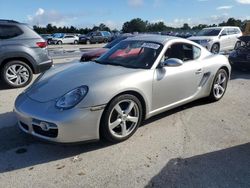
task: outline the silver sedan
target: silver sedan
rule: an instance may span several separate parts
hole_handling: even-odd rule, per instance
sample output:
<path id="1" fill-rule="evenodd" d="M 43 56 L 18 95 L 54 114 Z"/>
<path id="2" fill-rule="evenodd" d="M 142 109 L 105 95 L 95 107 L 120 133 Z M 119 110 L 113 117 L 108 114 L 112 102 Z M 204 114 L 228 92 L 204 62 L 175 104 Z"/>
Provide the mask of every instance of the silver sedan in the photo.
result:
<path id="1" fill-rule="evenodd" d="M 44 74 L 40 75 L 34 83 L 16 99 L 14 111 L 17 113 L 19 127 L 25 132 L 32 135 L 49 141 L 66 143 L 90 140 L 96 140 L 103 138 L 113 142 L 120 142 L 125 140 L 134 134 L 142 121 L 162 112 L 190 102 L 205 97 L 212 101 L 217 101 L 221 99 L 225 93 L 231 70 L 231 68 L 226 57 L 221 55 L 213 55 L 201 46 L 191 41 L 183 39 L 156 35 L 145 35 L 132 38 L 123 41 L 114 47 L 108 52 L 95 61 L 83 63 L 78 62 L 52 68 Z"/>

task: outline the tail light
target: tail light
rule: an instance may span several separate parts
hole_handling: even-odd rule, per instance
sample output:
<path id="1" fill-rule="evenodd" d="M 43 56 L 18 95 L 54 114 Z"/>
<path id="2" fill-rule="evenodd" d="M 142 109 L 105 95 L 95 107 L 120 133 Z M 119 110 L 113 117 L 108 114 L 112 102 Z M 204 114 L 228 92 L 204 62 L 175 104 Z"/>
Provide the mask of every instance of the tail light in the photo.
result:
<path id="1" fill-rule="evenodd" d="M 47 47 L 47 42 L 37 42 L 36 45 L 41 48 L 43 48 Z"/>

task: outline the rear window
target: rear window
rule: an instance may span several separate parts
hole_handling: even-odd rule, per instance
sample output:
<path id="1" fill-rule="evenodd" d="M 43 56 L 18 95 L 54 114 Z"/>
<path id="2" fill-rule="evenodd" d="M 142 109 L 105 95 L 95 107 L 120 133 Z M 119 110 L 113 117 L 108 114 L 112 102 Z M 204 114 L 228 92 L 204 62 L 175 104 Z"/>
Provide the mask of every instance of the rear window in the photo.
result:
<path id="1" fill-rule="evenodd" d="M 23 34 L 22 30 L 16 26 L 12 25 L 0 25 L 0 39 L 10 39 L 18 36 L 22 34 Z"/>

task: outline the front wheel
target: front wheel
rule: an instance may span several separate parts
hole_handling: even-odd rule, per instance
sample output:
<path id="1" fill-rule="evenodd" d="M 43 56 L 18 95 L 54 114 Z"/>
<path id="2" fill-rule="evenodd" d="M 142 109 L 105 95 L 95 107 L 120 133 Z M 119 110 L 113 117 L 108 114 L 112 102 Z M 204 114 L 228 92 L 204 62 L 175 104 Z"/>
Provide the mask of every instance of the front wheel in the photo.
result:
<path id="1" fill-rule="evenodd" d="M 220 52 L 220 48 L 219 44 L 215 43 L 217 44 L 213 44 L 211 50 L 212 53 L 214 54 L 218 54 Z"/>
<path id="2" fill-rule="evenodd" d="M 2 79 L 7 86 L 13 88 L 19 88 L 27 86 L 32 80 L 33 76 L 33 74 L 31 68 L 24 62 L 16 60 L 12 61 L 11 61 L 5 64 L 1 71 L 1 75 Z"/>
<path id="3" fill-rule="evenodd" d="M 62 41 L 58 41 L 57 43 L 58 45 L 62 45 Z"/>
<path id="4" fill-rule="evenodd" d="M 116 143 L 124 141 L 133 135 L 136 131 L 142 120 L 142 107 L 141 103 L 138 99 L 138 98 L 134 96 L 129 94 L 124 94 L 126 95 L 121 95 L 113 99 L 105 110 L 102 119 L 100 129 L 100 133 L 103 138 L 111 142 Z"/>
<path id="5" fill-rule="evenodd" d="M 76 40 L 75 39 L 74 44 L 78 44 L 78 41 Z"/>
<path id="6" fill-rule="evenodd" d="M 227 86 L 228 80 L 228 76 L 227 72 L 223 69 L 220 69 L 216 74 L 211 90 L 210 95 L 209 97 L 211 101 L 218 101 L 224 96 Z"/>

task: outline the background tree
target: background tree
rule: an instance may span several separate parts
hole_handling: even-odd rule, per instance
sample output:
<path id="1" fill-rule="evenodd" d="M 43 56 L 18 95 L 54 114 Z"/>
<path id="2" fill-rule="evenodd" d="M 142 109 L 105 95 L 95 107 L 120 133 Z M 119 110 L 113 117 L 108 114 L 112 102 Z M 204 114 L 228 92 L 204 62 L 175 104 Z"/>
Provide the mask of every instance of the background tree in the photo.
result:
<path id="1" fill-rule="evenodd" d="M 147 22 L 142 20 L 143 19 L 138 18 L 134 18 L 136 19 L 133 19 L 130 21 L 124 23 L 122 29 L 123 32 L 126 33 L 141 32 L 146 32 L 146 30 Z"/>

